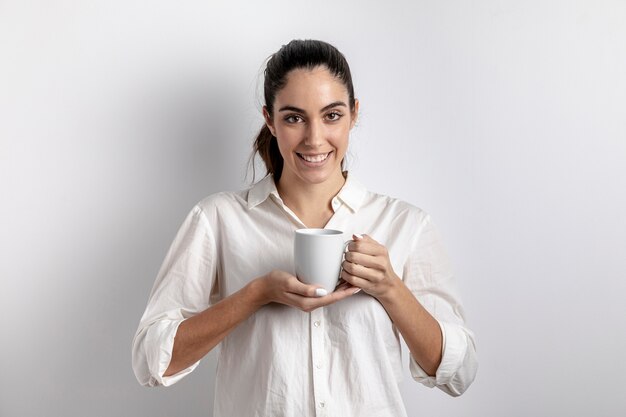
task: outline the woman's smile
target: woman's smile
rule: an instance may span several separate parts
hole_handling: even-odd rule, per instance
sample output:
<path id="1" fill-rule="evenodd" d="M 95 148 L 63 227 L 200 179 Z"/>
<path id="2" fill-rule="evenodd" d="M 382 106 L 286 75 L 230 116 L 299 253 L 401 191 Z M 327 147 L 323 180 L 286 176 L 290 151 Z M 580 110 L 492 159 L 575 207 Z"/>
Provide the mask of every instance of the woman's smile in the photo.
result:
<path id="1" fill-rule="evenodd" d="M 329 156 L 334 152 L 331 151 L 326 153 L 310 154 L 305 154 L 296 152 L 297 156 L 301 163 L 308 167 L 312 167 L 313 168 L 323 166 L 329 160 Z"/>

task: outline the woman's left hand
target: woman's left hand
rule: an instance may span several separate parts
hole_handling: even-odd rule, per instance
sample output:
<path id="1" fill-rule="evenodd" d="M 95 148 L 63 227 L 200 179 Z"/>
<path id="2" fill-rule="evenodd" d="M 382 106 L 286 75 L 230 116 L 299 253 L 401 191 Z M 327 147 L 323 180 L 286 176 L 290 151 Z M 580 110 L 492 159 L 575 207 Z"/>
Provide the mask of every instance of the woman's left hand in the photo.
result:
<path id="1" fill-rule="evenodd" d="M 368 235 L 359 236 L 353 235 L 354 241 L 348 245 L 348 251 L 345 255 L 345 259 L 342 264 L 343 269 L 341 273 L 342 279 L 354 286 L 360 288 L 367 293 L 377 298 L 388 295 L 401 280 L 394 272 L 390 261 L 388 252 L 386 247 L 376 241 Z"/>

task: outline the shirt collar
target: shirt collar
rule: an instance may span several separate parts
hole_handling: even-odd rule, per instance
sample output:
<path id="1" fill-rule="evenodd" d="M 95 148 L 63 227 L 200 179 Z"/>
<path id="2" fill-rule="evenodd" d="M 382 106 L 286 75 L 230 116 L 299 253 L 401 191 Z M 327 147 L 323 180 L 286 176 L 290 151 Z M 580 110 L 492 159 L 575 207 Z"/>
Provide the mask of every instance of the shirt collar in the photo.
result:
<path id="1" fill-rule="evenodd" d="M 269 174 L 261 180 L 256 183 L 249 189 L 248 194 L 247 200 L 248 204 L 248 208 L 251 209 L 263 202 L 272 194 L 279 198 L 279 196 L 274 180 L 273 175 Z"/>
<path id="2" fill-rule="evenodd" d="M 337 195 L 336 198 L 349 207 L 351 211 L 356 212 L 358 211 L 362 204 L 366 194 L 366 188 L 359 181 L 354 178 L 354 176 L 347 173 L 346 181 L 344 185 Z"/>
<path id="3" fill-rule="evenodd" d="M 356 213 L 362 204 L 366 193 L 365 187 L 351 175 L 347 172 L 346 182 L 335 198 L 339 200 L 348 207 L 352 211 Z M 272 194 L 281 201 L 275 184 L 273 175 L 268 175 L 255 184 L 249 189 L 247 198 L 248 208 L 251 209 L 262 203 Z"/>

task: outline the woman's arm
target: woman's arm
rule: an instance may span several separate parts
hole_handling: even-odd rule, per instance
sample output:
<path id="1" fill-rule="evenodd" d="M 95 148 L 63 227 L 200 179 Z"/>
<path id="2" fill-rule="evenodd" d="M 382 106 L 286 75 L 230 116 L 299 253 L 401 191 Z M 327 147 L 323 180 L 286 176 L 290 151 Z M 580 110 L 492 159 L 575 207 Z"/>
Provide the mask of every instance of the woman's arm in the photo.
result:
<path id="1" fill-rule="evenodd" d="M 397 276 L 387 291 L 378 298 L 398 330 L 402 335 L 414 359 L 429 376 L 434 376 L 441 362 L 443 339 L 441 329 L 438 323 L 433 317 L 419 302 L 411 292 Z"/>
<path id="2" fill-rule="evenodd" d="M 198 314 L 183 321 L 178 327 L 175 338 L 170 363 L 164 374 L 167 377 L 177 373 L 198 361 L 210 351 L 231 331 L 240 323 L 246 319 L 260 308 L 257 280 L 255 280 L 237 292 L 215 304 Z"/>
<path id="3" fill-rule="evenodd" d="M 464 316 L 452 278 L 450 268 L 437 234 L 428 218 L 403 272 L 404 279 L 400 279 L 393 270 L 387 249 L 369 236 L 354 236 L 356 241 L 350 244 L 343 267 L 343 279 L 378 299 L 386 310 L 411 351 L 410 369 L 414 379 L 429 387 L 436 386 L 451 395 L 460 396 L 474 380 L 478 366 L 473 335 L 464 325 Z"/>
<path id="4" fill-rule="evenodd" d="M 354 236 L 355 242 L 351 243 L 343 265 L 342 278 L 353 285 L 360 287 L 366 292 L 379 300 L 387 312 L 397 329 L 401 333 L 415 360 L 429 376 L 434 376 L 441 361 L 443 338 L 440 326 L 430 313 L 424 308 L 393 270 L 386 248 L 370 237 L 366 236 Z"/>
<path id="5" fill-rule="evenodd" d="M 316 295 L 317 286 L 302 283 L 294 276 L 284 271 L 276 270 L 264 276 L 254 280 L 237 292 L 215 304 L 198 314 L 183 321 L 178 328 L 175 338 L 170 363 L 163 376 L 171 376 L 188 367 L 202 358 L 239 324 L 248 318 L 264 305 L 273 302 L 289 305 L 304 311 L 311 311 L 319 307 L 333 303 L 354 294 L 355 288 L 346 283 L 338 287 L 333 293 L 320 297 Z"/>

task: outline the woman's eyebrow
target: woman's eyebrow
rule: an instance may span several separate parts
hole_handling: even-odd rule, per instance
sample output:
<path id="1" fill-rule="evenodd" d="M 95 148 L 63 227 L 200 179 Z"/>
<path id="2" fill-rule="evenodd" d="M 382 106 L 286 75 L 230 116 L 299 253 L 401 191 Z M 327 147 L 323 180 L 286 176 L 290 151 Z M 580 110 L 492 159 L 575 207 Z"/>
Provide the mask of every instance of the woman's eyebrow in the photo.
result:
<path id="1" fill-rule="evenodd" d="M 292 111 L 302 113 L 306 113 L 306 111 L 302 109 L 298 108 L 294 106 L 287 105 L 287 106 L 280 107 L 279 112 L 286 111 Z M 346 103 L 342 101 L 336 101 L 324 107 L 319 112 L 323 112 L 331 108 L 340 106 L 347 107 Z"/>

